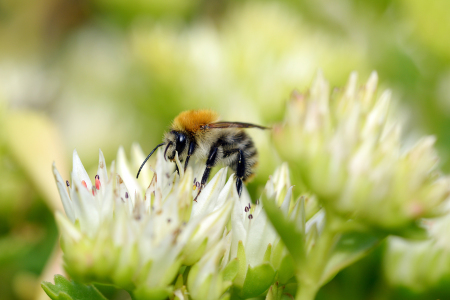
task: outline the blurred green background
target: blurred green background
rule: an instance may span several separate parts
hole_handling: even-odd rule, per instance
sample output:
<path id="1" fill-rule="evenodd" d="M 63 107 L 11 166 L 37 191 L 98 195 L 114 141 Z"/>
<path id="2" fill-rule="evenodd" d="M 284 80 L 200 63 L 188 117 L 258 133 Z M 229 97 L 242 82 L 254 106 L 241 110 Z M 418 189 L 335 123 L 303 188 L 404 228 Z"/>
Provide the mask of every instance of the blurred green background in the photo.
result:
<path id="1" fill-rule="evenodd" d="M 132 142 L 138 141 L 146 153 L 158 144 L 173 118 L 184 109 L 209 108 L 218 111 L 224 120 L 250 122 L 269 125 L 282 120 L 287 99 L 293 89 L 305 90 L 318 70 L 322 70 L 332 87 L 344 85 L 351 71 L 358 71 L 361 85 L 373 69 L 379 73 L 380 89 L 391 88 L 408 123 L 415 132 L 437 135 L 443 170 L 449 171 L 450 127 L 450 1 L 388 0 L 231 1 L 217 0 L 0 0 L 0 299 L 46 299 L 38 287 L 42 279 L 51 280 L 53 274 L 62 272 L 53 211 L 61 208 L 50 166 L 54 160 L 63 176 L 69 179 L 72 151 L 76 148 L 87 169 L 95 170 L 100 147 L 109 163 L 113 160 L 120 144 L 128 150 Z M 319 292 L 318 299 L 411 299 L 450 298 L 450 289 L 443 284 L 418 292 L 391 284 L 384 278 L 382 268 L 383 246 L 357 264 L 342 272 Z M 255 198 L 269 175 L 280 162 L 270 146 L 270 133 L 253 130 L 252 134 L 260 150 L 260 166 L 257 177 L 248 187 Z"/>

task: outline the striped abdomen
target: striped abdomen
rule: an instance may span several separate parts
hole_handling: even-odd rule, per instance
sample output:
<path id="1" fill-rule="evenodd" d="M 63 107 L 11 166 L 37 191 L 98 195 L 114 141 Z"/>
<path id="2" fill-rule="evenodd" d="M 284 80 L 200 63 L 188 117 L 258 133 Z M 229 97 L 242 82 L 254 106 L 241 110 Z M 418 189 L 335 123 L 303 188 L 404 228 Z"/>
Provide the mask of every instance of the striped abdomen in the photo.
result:
<path id="1" fill-rule="evenodd" d="M 222 152 L 221 159 L 225 165 L 227 165 L 237 174 L 235 175 L 244 181 L 248 180 L 253 175 L 258 162 L 257 157 L 257 150 L 250 136 L 242 130 L 226 130 L 221 136 L 218 141 L 218 144 L 221 144 Z"/>

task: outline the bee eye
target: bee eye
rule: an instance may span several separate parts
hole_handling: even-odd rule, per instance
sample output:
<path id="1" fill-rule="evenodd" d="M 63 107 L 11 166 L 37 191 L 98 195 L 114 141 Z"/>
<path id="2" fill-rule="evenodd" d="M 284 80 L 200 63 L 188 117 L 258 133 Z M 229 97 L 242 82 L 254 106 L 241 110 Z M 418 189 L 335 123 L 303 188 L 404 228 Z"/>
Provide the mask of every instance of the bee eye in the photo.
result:
<path id="1" fill-rule="evenodd" d="M 183 133 L 179 133 L 177 136 L 176 141 L 176 151 L 180 154 L 182 153 L 186 145 L 186 137 Z"/>

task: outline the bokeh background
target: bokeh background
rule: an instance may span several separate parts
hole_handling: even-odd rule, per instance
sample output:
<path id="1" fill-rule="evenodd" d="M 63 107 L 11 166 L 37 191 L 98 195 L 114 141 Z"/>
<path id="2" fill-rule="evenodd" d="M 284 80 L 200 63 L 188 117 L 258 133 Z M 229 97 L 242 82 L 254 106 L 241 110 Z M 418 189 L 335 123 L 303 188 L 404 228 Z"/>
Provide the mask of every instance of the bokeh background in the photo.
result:
<path id="1" fill-rule="evenodd" d="M 0 299 L 46 299 L 40 290 L 40 282 L 61 271 L 57 232 L 52 211 L 61 208 L 50 166 L 54 161 L 61 173 L 69 179 L 72 152 L 75 148 L 93 177 L 98 159 L 98 148 L 102 149 L 108 162 L 113 160 L 120 144 L 128 151 L 133 142 L 139 142 L 145 152 L 149 152 L 161 139 L 170 122 L 180 111 L 198 108 L 210 108 L 218 111 L 224 120 L 250 122 L 269 125 L 282 121 L 287 99 L 294 88 L 304 92 L 320 69 L 333 86 L 343 86 L 352 70 L 357 71 L 363 84 L 372 70 L 378 71 L 381 89 L 389 87 L 414 132 L 436 135 L 443 171 L 450 171 L 450 1 L 446 0 L 369 0 L 247 1 L 201 0 L 0 0 Z M 385 244 L 366 258 L 342 272 L 319 292 L 318 299 L 413 299 L 450 298 L 450 288 L 443 283 L 417 291 L 388 281 L 382 266 Z M 270 144 L 270 132 L 252 130 L 252 134 L 260 150 L 260 170 L 249 188 L 255 199 L 268 176 L 280 162 Z"/>

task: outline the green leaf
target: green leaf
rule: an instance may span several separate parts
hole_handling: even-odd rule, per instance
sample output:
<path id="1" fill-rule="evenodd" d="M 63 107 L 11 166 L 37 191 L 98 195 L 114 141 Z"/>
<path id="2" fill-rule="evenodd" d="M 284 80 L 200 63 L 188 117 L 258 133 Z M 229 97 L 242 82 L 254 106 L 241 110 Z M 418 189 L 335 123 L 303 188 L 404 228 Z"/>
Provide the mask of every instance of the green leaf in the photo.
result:
<path id="1" fill-rule="evenodd" d="M 338 272 L 364 256 L 378 245 L 381 240 L 380 236 L 371 235 L 367 233 L 357 232 L 350 232 L 342 235 L 332 252 L 321 278 L 321 285 L 323 285 L 333 278 Z"/>
<path id="2" fill-rule="evenodd" d="M 287 283 L 295 274 L 295 264 L 293 260 L 291 255 L 286 255 L 283 259 L 280 266 L 278 270 L 278 277 L 277 281 L 278 281 L 283 284 Z"/>
<path id="3" fill-rule="evenodd" d="M 236 277 L 235 278 L 233 283 L 235 286 L 242 287 L 245 279 L 247 269 L 247 265 L 245 251 L 242 241 L 239 241 L 238 246 L 237 256 L 239 264 L 238 272 Z"/>
<path id="4" fill-rule="evenodd" d="M 190 295 L 191 294 L 192 299 L 208 299 L 208 295 L 210 294 L 211 283 L 213 279 L 213 274 L 209 274 L 204 280 L 201 284 L 194 293 L 194 292 L 192 292 L 192 289 L 188 289 L 191 291 Z"/>
<path id="5" fill-rule="evenodd" d="M 135 289 L 132 293 L 132 298 L 135 299 L 156 300 L 163 300 L 168 298 L 173 292 L 173 287 L 171 286 L 164 288 L 155 287 L 151 288 L 146 286 L 140 286 Z"/>
<path id="6" fill-rule="evenodd" d="M 313 224 L 310 228 L 308 232 L 306 234 L 305 243 L 306 253 L 308 253 L 308 255 L 317 241 L 319 236 L 319 235 L 317 227 L 317 224 Z"/>
<path id="7" fill-rule="evenodd" d="M 174 286 L 174 290 L 182 288 L 184 285 L 183 275 L 181 274 L 179 274 L 175 282 Z"/>
<path id="8" fill-rule="evenodd" d="M 305 259 L 304 240 L 304 234 L 298 230 L 296 226 L 295 221 L 289 220 L 278 207 L 275 202 L 266 198 L 263 194 L 262 199 L 264 209 L 266 212 L 269 219 L 280 236 L 286 247 L 288 249 L 295 261 L 298 266 L 302 265 Z"/>
<path id="9" fill-rule="evenodd" d="M 245 299 L 259 296 L 267 290 L 274 282 L 275 277 L 276 273 L 272 266 L 267 262 L 264 263 L 253 268 L 249 266 L 241 293 L 241 297 Z"/>
<path id="10" fill-rule="evenodd" d="M 271 260 L 272 266 L 276 269 L 278 269 L 280 267 L 281 261 L 283 257 L 283 251 L 285 248 L 285 247 L 284 243 L 280 240 L 275 244 L 271 253 Z"/>
<path id="11" fill-rule="evenodd" d="M 153 261 L 151 260 L 149 260 L 140 270 L 136 280 L 137 283 L 145 282 L 148 275 L 150 271 L 152 266 L 153 266 Z"/>
<path id="12" fill-rule="evenodd" d="M 162 277 L 160 281 L 160 285 L 169 285 L 176 277 L 177 273 L 180 268 L 182 264 L 182 260 L 183 259 L 179 258 L 171 264 L 169 268 L 167 268 L 163 274 L 161 274 Z"/>
<path id="13" fill-rule="evenodd" d="M 71 300 L 69 299 L 78 300 L 90 300 L 88 299 L 97 300 L 107 300 L 93 285 L 86 285 L 72 281 L 67 279 L 61 275 L 55 275 L 54 280 L 55 284 L 48 282 L 43 282 L 41 285 L 43 289 L 51 299 L 66 300 Z"/>
<path id="14" fill-rule="evenodd" d="M 206 237 L 201 244 L 197 247 L 187 247 L 185 251 L 184 252 L 184 259 L 183 264 L 189 266 L 190 266 L 198 262 L 205 252 L 208 243 L 208 239 Z"/>
<path id="15" fill-rule="evenodd" d="M 281 286 L 281 288 L 277 282 L 270 287 L 265 299 L 266 300 L 280 300 L 283 298 L 283 294 L 284 286 Z"/>
<path id="16" fill-rule="evenodd" d="M 271 255 L 272 245 L 269 243 L 266 249 L 263 259 L 263 261 L 265 261 L 269 262 L 270 260 Z"/>
<path id="17" fill-rule="evenodd" d="M 386 235 L 390 234 L 391 235 L 396 235 L 407 239 L 414 240 L 424 240 L 428 238 L 429 237 L 428 232 L 427 230 L 415 222 L 413 222 L 406 226 L 405 226 L 398 230 L 387 230 L 383 232 Z"/>
<path id="18" fill-rule="evenodd" d="M 221 296 L 220 300 L 230 300 L 231 296 L 229 293 L 225 293 L 225 294 Z"/>
<path id="19" fill-rule="evenodd" d="M 187 286 L 189 290 L 196 288 L 196 285 L 195 287 L 197 277 L 200 270 L 199 264 L 196 264 L 190 268 L 189 273 L 187 279 Z"/>
<path id="20" fill-rule="evenodd" d="M 236 257 L 235 259 L 231 260 L 225 268 L 221 271 L 223 278 L 224 281 L 233 281 L 235 278 L 239 270 L 239 261 Z"/>
<path id="21" fill-rule="evenodd" d="M 129 289 L 130 290 L 134 288 L 134 284 L 130 280 L 133 276 L 135 271 L 138 267 L 139 258 L 138 249 L 137 243 L 135 243 L 131 249 L 132 249 L 128 255 L 126 263 L 117 262 L 118 267 L 111 271 L 111 277 L 113 281 L 119 286 L 125 289 Z M 100 259 L 96 260 L 99 270 L 103 266 L 107 266 L 108 264 L 107 262 L 103 263 L 99 263 Z M 96 273 L 101 275 L 101 269 Z M 115 257 L 119 257 L 119 253 L 117 253 Z M 112 245 L 110 249 L 114 249 Z"/>

